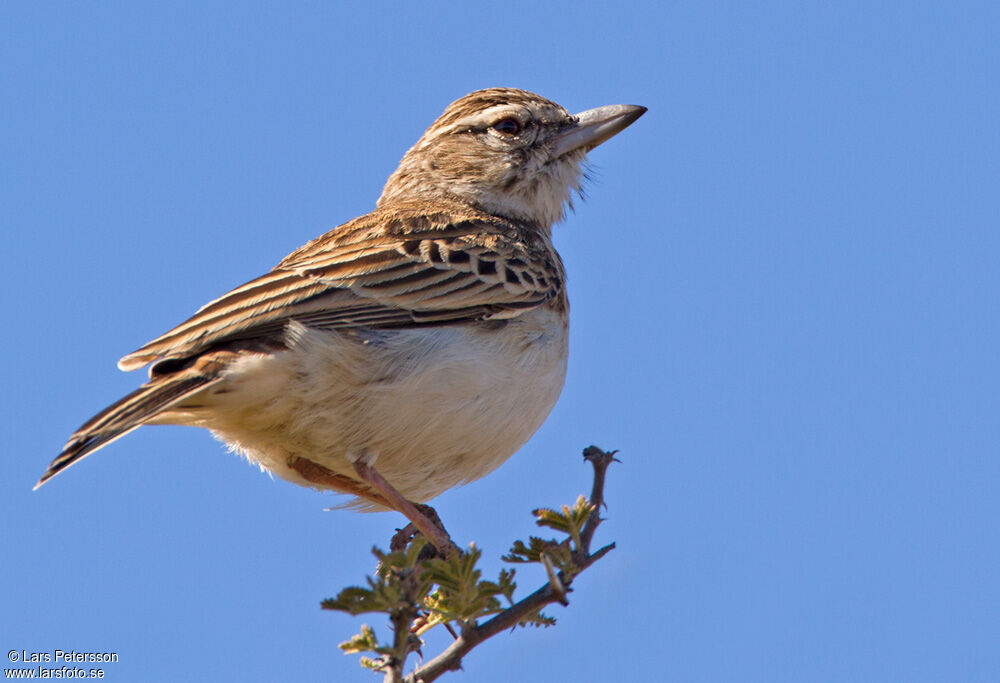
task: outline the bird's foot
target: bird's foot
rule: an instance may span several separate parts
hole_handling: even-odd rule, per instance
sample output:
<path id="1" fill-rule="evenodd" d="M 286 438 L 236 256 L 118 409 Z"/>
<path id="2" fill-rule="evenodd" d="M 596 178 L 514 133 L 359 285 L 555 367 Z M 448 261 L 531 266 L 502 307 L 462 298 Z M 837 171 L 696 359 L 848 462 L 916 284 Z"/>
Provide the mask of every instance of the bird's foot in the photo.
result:
<path id="1" fill-rule="evenodd" d="M 398 532 L 394 537 L 393 542 L 402 537 L 410 526 L 423 535 L 436 549 L 441 556 L 446 556 L 454 552 L 462 552 L 453 542 L 441 523 L 436 511 L 429 506 L 411 502 L 403 496 L 368 463 L 358 459 L 353 465 L 359 476 L 389 502 L 390 506 L 403 514 L 409 519 L 411 524 Z M 415 533 L 410 533 L 410 538 L 402 543 L 408 543 Z"/>
<path id="2" fill-rule="evenodd" d="M 395 551 L 405 549 L 417 535 L 422 535 L 421 531 L 411 522 L 394 534 L 390 542 L 390 550 Z M 461 552 L 459 548 L 452 542 L 437 512 L 429 505 L 413 503 L 414 507 L 426 516 L 429 522 L 442 531 L 448 539 L 452 551 Z M 420 561 L 436 557 L 442 557 L 446 555 L 440 551 L 436 545 L 430 543 L 421 550 L 419 557 Z"/>

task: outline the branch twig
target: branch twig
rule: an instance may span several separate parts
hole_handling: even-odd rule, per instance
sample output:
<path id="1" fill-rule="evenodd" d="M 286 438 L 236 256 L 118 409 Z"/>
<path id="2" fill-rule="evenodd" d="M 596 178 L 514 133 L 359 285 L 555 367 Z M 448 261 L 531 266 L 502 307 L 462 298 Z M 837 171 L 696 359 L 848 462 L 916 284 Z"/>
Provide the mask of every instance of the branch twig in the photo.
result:
<path id="1" fill-rule="evenodd" d="M 572 578 L 560 571 L 548 582 L 504 611 L 494 616 L 481 624 L 464 628 L 458 638 L 444 651 L 402 679 L 404 683 L 430 683 L 448 671 L 460 669 L 463 657 L 479 644 L 500 632 L 514 627 L 549 604 L 557 602 L 568 604 L 565 595 L 571 591 Z M 605 546 L 591 554 L 590 546 L 594 533 L 601 522 L 600 509 L 604 504 L 604 486 L 606 470 L 617 459 L 613 457 L 617 451 L 606 452 L 593 445 L 584 450 L 584 458 L 594 466 L 594 480 L 590 499 L 593 509 L 581 533 L 581 545 L 574 559 L 579 574 L 615 547 L 613 543 Z"/>
<path id="2" fill-rule="evenodd" d="M 583 450 L 583 457 L 592 464 L 594 471 L 594 479 L 590 499 L 593 509 L 589 518 L 581 534 L 582 552 L 589 552 L 590 543 L 595 532 L 602 520 L 600 516 L 601 508 L 605 506 L 604 491 L 606 472 L 611 463 L 617 461 L 615 457 L 617 450 L 606 452 L 592 445 Z"/>

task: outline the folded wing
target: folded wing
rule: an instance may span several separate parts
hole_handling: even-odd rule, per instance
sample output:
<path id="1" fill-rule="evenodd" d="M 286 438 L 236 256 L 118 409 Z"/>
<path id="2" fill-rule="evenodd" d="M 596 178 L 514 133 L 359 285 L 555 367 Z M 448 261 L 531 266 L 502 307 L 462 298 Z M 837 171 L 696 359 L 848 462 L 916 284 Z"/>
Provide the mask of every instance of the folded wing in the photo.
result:
<path id="1" fill-rule="evenodd" d="M 160 359 L 186 359 L 220 345 L 238 341 L 279 339 L 288 323 L 296 321 L 311 328 L 332 329 L 348 327 L 400 327 L 513 317 L 560 295 L 562 266 L 552 246 L 534 229 L 461 207 L 446 211 L 427 211 L 425 207 L 404 205 L 376 211 L 333 230 L 289 255 L 273 271 L 236 289 L 200 309 L 191 319 L 118 361 L 120 369 L 133 370 Z"/>

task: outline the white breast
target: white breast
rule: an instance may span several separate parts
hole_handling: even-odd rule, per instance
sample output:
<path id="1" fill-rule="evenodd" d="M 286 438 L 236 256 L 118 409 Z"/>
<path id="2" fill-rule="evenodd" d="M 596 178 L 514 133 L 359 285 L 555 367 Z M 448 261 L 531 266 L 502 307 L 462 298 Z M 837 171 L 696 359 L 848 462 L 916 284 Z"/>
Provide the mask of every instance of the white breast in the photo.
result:
<path id="1" fill-rule="evenodd" d="M 556 402 L 565 380 L 568 338 L 565 322 L 551 309 L 542 307 L 505 322 L 371 332 L 329 332 L 298 327 L 291 331 L 291 350 L 239 360 L 226 374 L 226 380 L 198 398 L 202 409 L 192 423 L 210 428 L 221 440 L 278 476 L 303 485 L 311 485 L 286 465 L 290 455 L 308 459 L 338 473 L 354 476 L 347 455 L 373 458 L 376 469 L 405 496 L 415 501 L 426 501 L 451 487 L 485 476 L 512 455 L 540 426 Z"/>

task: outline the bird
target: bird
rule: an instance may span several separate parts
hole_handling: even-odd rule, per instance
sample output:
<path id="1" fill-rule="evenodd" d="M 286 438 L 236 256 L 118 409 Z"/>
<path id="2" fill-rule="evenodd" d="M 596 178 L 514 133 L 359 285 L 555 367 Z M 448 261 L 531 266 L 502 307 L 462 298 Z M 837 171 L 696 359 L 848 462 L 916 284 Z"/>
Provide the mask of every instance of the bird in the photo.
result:
<path id="1" fill-rule="evenodd" d="M 448 489 L 486 476 L 516 452 L 544 422 L 561 393 L 567 369 L 569 308 L 564 267 L 550 234 L 581 188 L 587 153 L 637 120 L 647 109 L 636 105 L 607 105 L 575 114 L 538 94 L 515 88 L 487 88 L 453 101 L 406 153 L 386 183 L 373 211 L 333 229 L 289 254 L 273 269 L 201 307 L 192 317 L 118 361 L 123 372 L 149 366 L 149 380 L 84 423 L 71 437 L 35 487 L 141 425 L 186 425 L 206 428 L 232 449 L 277 477 L 300 485 L 354 496 L 346 505 L 365 510 L 397 509 L 437 546 L 448 545 L 447 534 L 423 504 Z"/>

